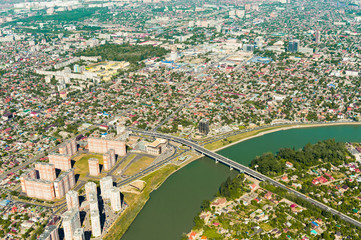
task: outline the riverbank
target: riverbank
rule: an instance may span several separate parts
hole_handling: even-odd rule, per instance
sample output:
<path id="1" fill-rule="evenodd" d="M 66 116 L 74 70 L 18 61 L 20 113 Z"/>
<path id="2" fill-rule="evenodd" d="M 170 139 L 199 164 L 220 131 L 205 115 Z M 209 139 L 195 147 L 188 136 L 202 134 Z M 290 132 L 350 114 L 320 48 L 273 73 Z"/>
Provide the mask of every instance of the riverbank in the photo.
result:
<path id="1" fill-rule="evenodd" d="M 160 171 L 162 176 L 158 182 L 154 182 L 153 186 L 149 188 L 149 192 L 141 197 L 142 198 L 137 198 L 133 196 L 127 196 L 133 198 L 132 201 L 134 208 L 128 207 L 130 213 L 126 215 L 124 214 L 119 218 L 110 230 L 105 239 L 120 239 L 122 235 L 126 232 L 128 228 L 140 212 L 145 205 L 149 199 L 150 193 L 156 189 L 164 183 L 167 178 L 180 169 L 192 162 L 202 157 L 201 156 L 190 159 L 182 164 L 176 169 L 172 171 L 163 171 L 162 169 L 170 165 L 167 165 L 158 170 L 152 173 Z M 288 130 L 294 128 L 300 128 L 323 127 L 337 125 L 357 125 L 361 124 L 361 123 L 335 123 L 323 124 L 295 125 L 291 126 L 287 125 L 265 128 L 247 132 L 247 135 L 244 133 L 230 137 L 233 141 L 216 149 L 215 151 L 218 151 L 222 149 L 227 148 L 233 145 L 253 138 L 258 137 L 274 132 L 284 130 Z M 127 197 L 125 194 L 125 200 L 129 205 L 132 203 L 127 201 Z M 146 177 L 145 175 L 142 180 Z"/>
<path id="2" fill-rule="evenodd" d="M 145 187 L 141 193 L 132 193 L 128 192 L 124 193 L 124 200 L 128 206 L 124 212 L 112 225 L 108 230 L 108 232 L 103 239 L 106 240 L 120 239 L 124 234 L 150 198 L 150 193 L 157 189 L 174 173 L 190 163 L 198 159 L 203 156 L 198 156 L 190 159 L 179 165 L 169 164 L 166 165 L 157 170 L 152 172 L 140 179 L 141 180 L 147 183 Z"/>
<path id="3" fill-rule="evenodd" d="M 108 233 L 102 239 L 107 240 L 120 239 L 126 231 L 147 202 L 150 196 L 150 193 L 158 188 L 170 175 L 176 171 L 180 167 L 173 165 L 169 164 L 164 166 L 158 170 L 151 173 L 145 176 L 141 180 L 147 183 L 142 192 L 134 193 L 124 192 L 124 201 L 128 206 L 122 214 L 113 224 L 108 230 Z"/>
<path id="4" fill-rule="evenodd" d="M 280 131 L 293 129 L 300 128 L 326 127 L 328 126 L 347 125 L 361 125 L 361 122 L 338 122 L 334 123 L 314 124 L 291 125 L 291 126 L 284 125 L 262 129 L 252 131 L 243 133 L 225 138 L 217 141 L 213 143 L 207 144 L 204 147 L 210 150 L 215 151 L 219 151 L 239 143 L 254 138 L 258 137 L 275 132 Z M 215 147 L 220 144 L 224 145 L 220 147 Z M 224 141 L 227 140 L 228 144 Z"/>

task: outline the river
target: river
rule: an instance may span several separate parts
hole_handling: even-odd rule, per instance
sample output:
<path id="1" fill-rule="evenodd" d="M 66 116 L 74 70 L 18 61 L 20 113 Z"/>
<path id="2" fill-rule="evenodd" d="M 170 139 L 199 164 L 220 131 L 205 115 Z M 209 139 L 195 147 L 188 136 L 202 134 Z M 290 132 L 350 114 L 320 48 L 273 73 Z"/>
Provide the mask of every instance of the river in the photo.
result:
<path id="1" fill-rule="evenodd" d="M 151 193 L 149 200 L 129 228 L 122 238 L 122 240 L 139 240 L 143 239 L 152 240 L 177 240 L 181 238 L 182 234 L 190 231 L 193 224 L 193 219 L 200 210 L 200 204 L 205 199 L 212 199 L 217 191 L 220 185 L 229 176 L 235 176 L 237 172 L 231 171 L 225 165 L 217 164 L 210 158 L 204 157 L 191 163 L 170 176 L 157 190 Z M 284 147 L 289 147 L 300 148 L 309 143 L 315 143 L 320 140 L 334 138 L 338 141 L 354 141 L 361 142 L 361 126 L 345 125 L 341 126 L 336 126 L 290 129 L 271 133 L 236 144 L 217 152 L 231 159 L 248 166 L 253 158 L 265 152 L 275 152 Z"/>

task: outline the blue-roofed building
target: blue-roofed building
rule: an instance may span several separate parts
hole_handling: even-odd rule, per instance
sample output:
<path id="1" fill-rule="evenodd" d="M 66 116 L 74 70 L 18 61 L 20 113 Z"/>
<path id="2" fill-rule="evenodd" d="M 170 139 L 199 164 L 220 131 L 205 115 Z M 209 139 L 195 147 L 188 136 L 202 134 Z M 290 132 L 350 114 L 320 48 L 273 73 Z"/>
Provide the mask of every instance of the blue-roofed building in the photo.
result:
<path id="1" fill-rule="evenodd" d="M 5 207 L 9 204 L 10 204 L 11 201 L 6 199 L 4 201 L 3 199 L 0 203 L 0 206 Z"/>
<path id="2" fill-rule="evenodd" d="M 312 225 L 317 226 L 318 228 L 319 224 L 313 221 L 312 222 L 311 221 Z"/>

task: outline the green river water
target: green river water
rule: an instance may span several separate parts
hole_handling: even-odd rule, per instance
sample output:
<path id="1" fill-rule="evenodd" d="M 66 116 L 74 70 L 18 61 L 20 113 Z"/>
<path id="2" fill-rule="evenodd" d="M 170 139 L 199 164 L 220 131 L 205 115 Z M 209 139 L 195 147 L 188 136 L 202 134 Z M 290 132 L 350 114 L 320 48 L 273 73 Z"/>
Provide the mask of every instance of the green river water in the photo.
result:
<path id="1" fill-rule="evenodd" d="M 227 166 L 221 164 L 217 164 L 210 158 L 204 157 L 189 164 L 169 177 L 156 191 L 152 192 L 149 200 L 123 237 L 122 240 L 177 240 L 181 238 L 182 234 L 190 231 L 193 224 L 193 218 L 200 210 L 201 202 L 205 199 L 212 199 L 217 191 L 220 185 L 229 176 L 234 176 L 238 172 L 229 170 Z M 242 142 L 217 152 L 233 160 L 248 166 L 253 158 L 265 152 L 275 152 L 284 147 L 291 147 L 300 148 L 309 143 L 314 143 L 320 140 L 334 138 L 338 141 L 354 141 L 361 142 L 361 126 L 343 125 L 345 126 L 320 127 L 284 130 L 268 134 Z"/>

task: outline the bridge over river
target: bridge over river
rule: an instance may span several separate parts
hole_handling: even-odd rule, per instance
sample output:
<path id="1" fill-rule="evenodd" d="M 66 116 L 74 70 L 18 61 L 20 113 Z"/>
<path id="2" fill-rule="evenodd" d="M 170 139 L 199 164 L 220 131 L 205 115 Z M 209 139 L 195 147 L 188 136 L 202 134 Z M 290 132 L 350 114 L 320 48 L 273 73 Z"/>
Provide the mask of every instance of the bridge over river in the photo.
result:
<path id="1" fill-rule="evenodd" d="M 195 142 L 188 140 L 182 138 L 160 133 L 147 131 L 143 131 L 132 129 L 132 131 L 136 133 L 153 137 L 167 139 L 171 141 L 177 142 L 189 147 L 202 154 L 228 166 L 232 169 L 237 170 L 246 174 L 252 177 L 261 181 L 267 181 L 273 185 L 284 189 L 291 193 L 295 194 L 296 196 L 301 198 L 322 209 L 328 211 L 334 215 L 338 215 L 342 219 L 356 226 L 361 228 L 361 222 L 358 221 L 336 210 L 297 191 L 288 187 L 283 184 L 252 169 L 214 152 L 207 149 L 199 145 Z"/>

